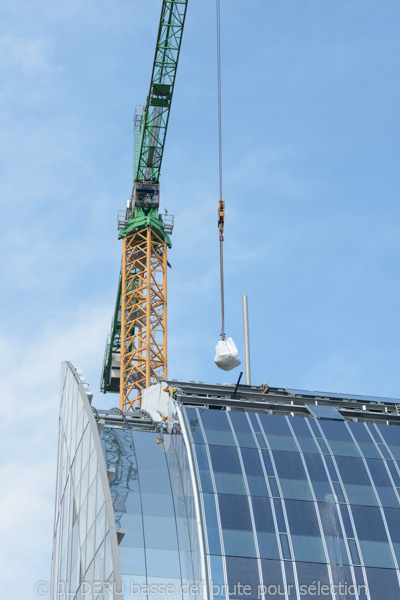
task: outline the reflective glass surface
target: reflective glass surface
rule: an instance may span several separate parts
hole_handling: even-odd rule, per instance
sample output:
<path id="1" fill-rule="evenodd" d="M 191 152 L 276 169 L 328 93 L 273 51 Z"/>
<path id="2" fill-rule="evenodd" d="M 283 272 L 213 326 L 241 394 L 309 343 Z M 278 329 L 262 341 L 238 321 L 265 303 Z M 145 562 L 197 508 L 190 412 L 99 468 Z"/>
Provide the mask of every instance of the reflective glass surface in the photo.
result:
<path id="1" fill-rule="evenodd" d="M 400 551 L 400 469 L 395 459 L 400 450 L 400 429 L 394 426 L 376 426 L 370 423 L 347 422 L 331 407 L 318 406 L 313 414 L 318 418 L 241 412 L 191 409 L 187 421 L 196 460 L 196 470 L 200 490 L 207 484 L 207 493 L 202 494 L 202 510 L 206 526 L 209 578 L 224 582 L 229 587 L 230 597 L 240 598 L 239 583 L 247 587 L 246 598 L 256 597 L 256 588 L 263 590 L 262 600 L 280 596 L 290 599 L 333 598 L 344 600 L 379 600 L 385 597 L 400 597 L 400 588 L 392 574 L 398 571 Z M 387 573 L 389 579 L 379 592 L 378 573 Z M 208 431 L 223 432 L 222 436 L 209 438 Z M 287 584 L 282 596 L 278 595 L 279 586 Z M 199 427 L 199 435 L 192 432 L 195 421 Z M 369 595 L 365 590 L 371 585 L 375 593 Z M 217 552 L 222 554 L 222 565 L 217 556 Z M 203 441 L 198 443 L 200 433 Z"/>
<path id="2" fill-rule="evenodd" d="M 106 494 L 108 485 L 97 429 L 81 378 L 72 366 L 64 363 L 63 367 L 59 430 L 59 446 L 57 476 L 54 541 L 52 566 L 51 599 L 59 598 L 61 589 L 64 595 L 70 599 L 81 598 L 83 593 L 82 582 L 86 582 L 88 591 L 92 592 L 94 582 L 110 581 L 114 585 L 110 588 L 116 590 L 114 559 L 110 531 L 114 519 L 110 500 L 107 508 Z M 110 452 L 115 460 L 118 450 L 115 446 Z M 113 598 L 112 591 L 102 597 L 109 599 Z"/>
<path id="3" fill-rule="evenodd" d="M 200 581 L 200 557 L 193 491 L 187 454 L 181 435 L 164 435 L 162 444 L 159 443 L 159 434 L 145 431 L 105 427 L 101 435 L 107 465 L 115 467 L 115 474 L 110 482 L 110 490 L 114 508 L 117 528 L 126 531 L 120 545 L 121 568 L 125 583 L 129 588 L 132 583 L 139 581 L 141 585 L 139 597 L 148 598 L 165 595 L 177 600 L 201 598 L 201 594 L 184 593 L 185 587 L 190 589 Z M 239 470 L 232 466 L 237 448 L 221 445 L 206 446 L 202 443 L 198 448 L 199 463 L 208 484 L 201 487 L 207 493 L 207 485 L 212 486 L 209 464 L 208 451 L 214 458 L 215 467 L 220 475 L 233 475 Z M 209 526 L 208 545 L 211 551 L 221 555 L 220 539 L 217 528 L 217 515 L 213 496 L 205 493 Z M 194 432 L 201 422 L 192 412 L 191 426 Z M 224 420 L 222 419 L 216 424 L 220 428 L 212 431 L 223 432 Z M 165 590 L 165 586 L 169 586 L 169 594 Z M 241 497 L 247 502 L 246 496 Z"/>

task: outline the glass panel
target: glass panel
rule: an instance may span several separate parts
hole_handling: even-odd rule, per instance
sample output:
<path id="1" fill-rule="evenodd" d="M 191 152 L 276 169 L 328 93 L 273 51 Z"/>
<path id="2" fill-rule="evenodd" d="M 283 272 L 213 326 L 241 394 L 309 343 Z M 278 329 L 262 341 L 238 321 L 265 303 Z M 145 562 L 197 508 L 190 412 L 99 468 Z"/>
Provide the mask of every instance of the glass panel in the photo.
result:
<path id="1" fill-rule="evenodd" d="M 241 448 L 241 453 L 246 474 L 251 475 L 263 476 L 263 471 L 260 458 L 259 451 L 255 449 L 249 448 Z"/>
<path id="2" fill-rule="evenodd" d="M 132 467 L 115 465 L 115 474 L 113 478 L 110 483 L 110 491 L 117 493 L 125 493 L 129 491 L 134 491 L 138 493 L 139 489 L 138 470 Z"/>
<path id="3" fill-rule="evenodd" d="M 333 406 L 315 405 L 307 405 L 306 407 L 314 417 L 321 419 L 332 419 L 336 420 L 343 421 L 344 419 L 340 413 Z"/>
<path id="4" fill-rule="evenodd" d="M 94 559 L 94 577 L 95 581 L 100 582 L 104 580 L 104 554 L 105 550 L 104 543 L 102 543 L 97 551 L 97 552 Z"/>
<path id="5" fill-rule="evenodd" d="M 217 493 L 230 494 L 239 494 L 246 495 L 246 491 L 243 478 L 241 475 L 237 475 L 224 473 L 214 473 L 216 487 Z"/>
<path id="6" fill-rule="evenodd" d="M 393 461 L 385 461 L 387 466 L 388 467 L 393 480 L 395 485 L 400 487 L 400 476 Z"/>
<path id="7" fill-rule="evenodd" d="M 340 503 L 345 503 L 344 493 L 343 492 L 342 485 L 338 482 L 333 482 L 333 485 L 337 501 Z"/>
<path id="8" fill-rule="evenodd" d="M 376 496 L 372 488 L 368 486 L 362 485 L 357 485 L 345 484 L 345 490 L 350 503 L 351 504 L 363 505 L 368 506 L 377 506 L 378 504 Z"/>
<path id="9" fill-rule="evenodd" d="M 285 596 L 285 590 L 282 575 L 282 567 L 280 562 L 275 560 L 262 560 L 261 563 L 264 587 L 263 591 L 265 592 L 265 600 L 277 600 L 277 598 L 284 600 Z M 261 599 L 262 595 L 260 594 L 259 598 Z"/>
<path id="10" fill-rule="evenodd" d="M 319 502 L 318 506 L 322 527 L 325 535 L 333 537 L 342 537 L 343 535 L 340 521 L 338 513 L 338 506 L 334 503 L 325 503 Z"/>
<path id="11" fill-rule="evenodd" d="M 272 464 L 270 452 L 266 450 L 262 450 L 262 457 L 265 469 L 268 476 L 274 476 L 274 472 Z"/>
<path id="12" fill-rule="evenodd" d="M 371 600 L 379 599 L 386 600 L 398 600 L 400 593 L 397 575 L 395 570 L 376 568 L 366 568 L 368 583 L 368 588 Z"/>
<path id="13" fill-rule="evenodd" d="M 192 547 L 190 541 L 190 527 L 195 524 L 190 520 L 183 518 L 178 517 L 176 520 L 176 525 L 177 529 L 179 550 L 191 551 Z"/>
<path id="14" fill-rule="evenodd" d="M 303 437 L 312 438 L 312 434 L 308 426 L 309 418 L 299 418 L 295 417 L 290 419 L 290 424 L 296 435 L 300 444 L 300 436 Z"/>
<path id="15" fill-rule="evenodd" d="M 349 564 L 349 559 L 345 542 L 342 537 L 325 537 L 329 559 L 329 561 L 334 564 L 337 565 Z"/>
<path id="16" fill-rule="evenodd" d="M 384 510 L 385 516 L 390 534 L 392 541 L 400 543 L 400 509 L 386 508 Z"/>
<path id="17" fill-rule="evenodd" d="M 280 482 L 283 497 L 290 499 L 307 500 L 311 501 L 313 499 L 311 492 L 310 487 L 307 481 L 298 480 L 294 479 L 282 479 L 281 477 Z"/>
<path id="18" fill-rule="evenodd" d="M 95 526 L 94 523 L 92 527 L 90 530 L 86 539 L 86 565 L 89 565 L 93 558 L 95 553 Z"/>
<path id="19" fill-rule="evenodd" d="M 234 429 L 236 433 L 241 432 L 251 432 L 250 426 L 247 417 L 246 413 L 237 411 L 230 411 L 229 414 Z"/>
<path id="20" fill-rule="evenodd" d="M 351 555 L 352 563 L 357 565 L 361 564 L 357 547 L 356 543 L 354 539 L 347 539 L 348 542 Z"/>
<path id="21" fill-rule="evenodd" d="M 344 422 L 323 420 L 319 420 L 319 424 L 326 437 L 328 441 L 333 440 L 352 441 L 351 435 L 346 426 Z"/>
<path id="22" fill-rule="evenodd" d="M 272 452 L 276 468 L 279 478 L 294 479 L 300 479 L 307 480 L 307 478 L 301 458 L 299 453 L 279 451 Z"/>
<path id="23" fill-rule="evenodd" d="M 236 529 L 251 530 L 252 526 L 248 501 L 247 496 L 227 495 L 219 494 L 218 499 L 221 521 L 221 525 L 223 528 Z"/>
<path id="24" fill-rule="evenodd" d="M 126 600 L 128 599 L 133 600 L 135 599 L 140 600 L 147 600 L 147 577 L 140 576 L 124 575 L 123 573 L 122 577 L 123 591 L 124 589 L 123 599 Z M 122 595 L 120 594 L 116 596 L 118 600 L 122 600 Z"/>
<path id="25" fill-rule="evenodd" d="M 235 556 L 256 557 L 256 552 L 255 548 L 253 532 L 245 531 L 236 531 L 228 529 L 223 529 L 223 536 L 225 551 L 225 555 Z"/>
<path id="26" fill-rule="evenodd" d="M 199 409 L 200 416 L 204 427 L 206 430 L 210 430 L 231 431 L 230 425 L 227 418 L 225 411 L 210 409 Z"/>
<path id="27" fill-rule="evenodd" d="M 316 562 L 326 562 L 323 546 L 320 537 L 305 535 L 292 535 L 291 536 L 295 560 L 299 561 Z"/>
<path id="28" fill-rule="evenodd" d="M 111 575 L 113 571 L 113 559 L 112 554 L 111 539 L 110 534 L 107 534 L 105 542 L 105 579 L 107 580 Z"/>
<path id="29" fill-rule="evenodd" d="M 275 477 L 268 477 L 268 481 L 271 489 L 271 493 L 273 497 L 279 497 L 280 495 L 280 494 Z"/>
<path id="30" fill-rule="evenodd" d="M 382 506 L 392 507 L 399 508 L 399 497 L 395 491 L 391 488 L 387 487 L 377 486 L 376 489 L 378 493 Z"/>
<path id="31" fill-rule="evenodd" d="M 105 536 L 106 532 L 106 517 L 105 504 L 102 509 L 96 518 L 95 524 L 96 528 L 95 549 L 97 549 L 103 540 Z"/>
<path id="32" fill-rule="evenodd" d="M 369 443 L 363 442 L 359 442 L 360 449 L 364 457 L 369 458 L 380 459 L 381 457 L 379 452 L 375 445 L 371 442 Z"/>
<path id="33" fill-rule="evenodd" d="M 280 450 L 296 452 L 298 451 L 293 437 L 282 436 L 270 434 L 268 434 L 267 439 L 269 446 L 272 450 Z"/>
<path id="34" fill-rule="evenodd" d="M 291 554 L 289 545 L 288 540 L 288 536 L 285 534 L 279 534 L 279 535 L 281 546 L 282 555 L 284 559 L 290 560 L 291 558 Z"/>
<path id="35" fill-rule="evenodd" d="M 382 435 L 387 444 L 392 444 L 400 446 L 400 431 L 397 427 L 389 425 L 376 425 L 377 428 Z"/>
<path id="36" fill-rule="evenodd" d="M 202 496 L 207 526 L 212 527 L 218 527 L 218 523 L 215 502 L 213 494 L 202 494 Z"/>
<path id="37" fill-rule="evenodd" d="M 339 507 L 342 518 L 343 523 L 346 535 L 350 537 L 354 537 L 354 533 L 350 518 L 349 513 L 348 507 L 344 505 L 340 505 Z"/>
<path id="38" fill-rule="evenodd" d="M 397 561 L 398 564 L 400 564 L 400 544 L 398 543 L 393 543 L 393 547 L 394 551 Z"/>
<path id="39" fill-rule="evenodd" d="M 328 575 L 327 566 L 323 564 L 309 563 L 298 562 L 296 566 L 301 596 L 301 600 L 331 600 L 332 596 L 329 592 L 330 587 L 330 583 Z M 318 582 L 318 587 L 316 590 L 316 582 Z M 318 589 L 320 589 L 321 593 L 318 593 Z M 354 600 L 349 598 L 348 600 Z"/>
<path id="40" fill-rule="evenodd" d="M 357 591 L 354 585 L 352 570 L 350 566 L 333 564 L 331 565 L 331 569 L 333 584 L 337 586 L 335 596 L 335 600 L 361 600 L 357 595 Z"/>
<path id="41" fill-rule="evenodd" d="M 352 506 L 352 512 L 359 540 L 387 541 L 386 533 L 380 510 L 379 508 L 362 506 Z M 390 511 L 394 509 L 386 509 Z M 396 511 L 396 512 L 398 516 L 398 511 Z"/>
<path id="42" fill-rule="evenodd" d="M 392 487 L 392 482 L 391 484 L 390 478 L 385 466 L 386 465 L 386 461 L 370 459 L 366 460 L 370 473 L 375 484 L 378 485 Z"/>
<path id="43" fill-rule="evenodd" d="M 93 482 L 89 490 L 88 497 L 88 506 L 87 525 L 89 529 L 92 525 L 95 517 L 96 507 L 96 481 L 93 481 Z"/>
<path id="44" fill-rule="evenodd" d="M 215 430 L 210 429 L 205 431 L 206 435 L 207 441 L 210 444 L 225 446 L 236 446 L 236 443 L 234 439 L 233 435 L 231 431 L 227 431 Z"/>
<path id="45" fill-rule="evenodd" d="M 364 423 L 348 421 L 346 424 L 347 428 L 350 429 L 355 438 L 359 442 L 363 442 L 372 443 L 371 437 Z"/>
<path id="46" fill-rule="evenodd" d="M 393 568 L 394 566 L 393 560 L 389 544 L 384 542 L 370 541 L 360 541 L 360 545 L 364 563 L 365 566 L 376 567 Z"/>
<path id="47" fill-rule="evenodd" d="M 176 578 L 180 578 L 180 573 L 179 552 L 171 550 L 146 549 L 146 554 L 147 572 L 148 576 L 171 577 Z"/>
<path id="48" fill-rule="evenodd" d="M 313 503 L 294 500 L 286 500 L 285 503 L 289 526 L 291 534 L 318 535 L 320 534 L 316 512 Z"/>
<path id="49" fill-rule="evenodd" d="M 249 485 L 250 494 L 254 496 L 269 496 L 269 491 L 267 487 L 266 482 L 264 477 L 252 476 L 247 476 L 248 485 Z"/>
<path id="50" fill-rule="evenodd" d="M 169 476 L 167 469 L 161 469 L 141 468 L 139 472 L 140 484 L 141 493 L 142 492 L 146 493 L 171 494 L 171 490 Z"/>
<path id="51" fill-rule="evenodd" d="M 328 477 L 325 468 L 322 458 L 319 454 L 304 454 L 305 461 L 310 478 L 313 481 L 328 481 Z"/>
<path id="52" fill-rule="evenodd" d="M 150 494 L 142 493 L 141 496 L 143 508 L 143 515 L 168 516 L 174 516 L 174 509 L 173 505 L 172 496 L 164 495 L 160 501 L 160 494 Z"/>
<path id="53" fill-rule="evenodd" d="M 280 558 L 277 540 L 275 533 L 267 533 L 258 531 L 257 535 L 260 555 L 261 558 L 270 559 L 276 558 L 278 559 Z"/>
<path id="54" fill-rule="evenodd" d="M 272 512 L 270 501 L 268 498 L 252 497 L 252 503 L 255 525 L 257 531 L 274 532 L 275 528 Z M 280 506 L 280 510 L 282 514 L 282 509 Z M 281 531 L 285 531 L 285 529 L 280 529 Z"/>
<path id="55" fill-rule="evenodd" d="M 344 483 L 370 485 L 370 480 L 367 472 L 361 458 L 338 456 L 336 460 L 342 479 Z"/>
<path id="56" fill-rule="evenodd" d="M 216 446 L 210 445 L 209 447 L 212 465 L 214 472 L 243 474 L 242 473 L 241 465 L 237 448 L 233 447 Z"/>
<path id="57" fill-rule="evenodd" d="M 206 448 L 204 445 L 195 444 L 194 446 L 196 453 L 197 462 L 199 470 L 203 470 L 207 471 L 210 467 L 207 453 Z"/>
<path id="58" fill-rule="evenodd" d="M 317 441 L 321 451 L 324 454 L 330 454 L 330 452 L 325 442 L 322 438 L 317 438 Z"/>
<path id="59" fill-rule="evenodd" d="M 324 455 L 324 460 L 331 478 L 334 481 L 338 481 L 338 475 L 336 471 L 335 465 L 334 465 L 332 457 L 329 455 Z"/>
<path id="60" fill-rule="evenodd" d="M 116 513 L 115 518 L 117 530 L 123 528 L 126 532 L 120 544 L 122 546 L 144 547 L 142 515 L 138 515 L 122 513 Z"/>
<path id="61" fill-rule="evenodd" d="M 174 518 L 170 517 L 145 516 L 143 517 L 144 529 L 144 535 L 146 548 L 161 548 L 173 550 L 178 550 L 177 534 L 176 529 L 176 523 Z"/>
<path id="62" fill-rule="evenodd" d="M 248 448 L 257 448 L 257 444 L 252 433 L 242 432 L 238 431 L 240 432 L 236 432 L 236 436 L 238 441 L 238 445 L 243 448 L 247 447 Z"/>
<path id="63" fill-rule="evenodd" d="M 285 570 L 286 579 L 286 583 L 288 595 L 288 600 L 297 600 L 296 585 L 294 576 L 293 567 L 292 563 L 286 561 L 284 564 Z"/>
<path id="64" fill-rule="evenodd" d="M 378 447 L 385 459 L 392 459 L 392 457 L 388 450 L 384 444 L 380 443 L 379 445 L 378 443 Z"/>
<path id="65" fill-rule="evenodd" d="M 134 431 L 132 432 L 139 469 L 144 467 L 165 469 L 165 453 L 162 445 L 156 445 L 156 439 L 159 434 L 147 432 Z"/>
<path id="66" fill-rule="evenodd" d="M 219 555 L 222 553 L 220 539 L 219 529 L 215 527 L 207 527 L 207 531 L 208 543 L 209 553 L 215 555 Z"/>
<path id="67" fill-rule="evenodd" d="M 146 575 L 145 564 L 144 551 L 143 549 L 121 546 L 119 546 L 119 551 L 121 566 L 121 574 Z"/>
<path id="68" fill-rule="evenodd" d="M 261 430 L 259 422 L 257 418 L 257 413 L 250 413 L 252 412 L 248 413 L 249 418 L 255 432 L 261 432 Z"/>
<path id="69" fill-rule="evenodd" d="M 276 520 L 277 518 L 278 531 L 282 532 L 286 532 L 286 524 L 284 519 L 284 515 L 282 507 L 282 501 L 277 499 L 273 500 L 273 501 L 275 512 Z"/>
<path id="70" fill-rule="evenodd" d="M 301 448 L 302 452 L 312 453 L 316 453 L 319 454 L 320 452 L 319 446 L 318 448 L 313 438 L 298 437 L 297 440 Z"/>
<path id="71" fill-rule="evenodd" d="M 257 433 L 255 434 L 256 436 L 257 442 L 260 448 L 267 448 L 266 442 L 263 434 L 261 433 Z"/>
<path id="72" fill-rule="evenodd" d="M 331 485 L 327 482 L 316 481 L 312 483 L 315 496 L 317 501 L 330 502 L 335 502 L 335 497 L 332 490 Z"/>
<path id="73" fill-rule="evenodd" d="M 353 442 L 346 441 L 342 441 L 330 440 L 330 446 L 333 454 L 335 455 L 352 456 L 356 457 L 361 456 L 356 446 Z"/>
<path id="74" fill-rule="evenodd" d="M 246 597 L 249 600 L 258 600 L 258 586 L 260 585 L 257 560 L 250 558 L 244 558 L 232 557 L 226 556 L 226 563 L 227 577 L 230 595 L 229 596 L 230 600 L 243 600 L 243 588 L 238 586 L 239 582 L 243 586 L 248 585 L 248 596 L 246 593 Z"/>
<path id="75" fill-rule="evenodd" d="M 171 598 L 171 600 L 182 600 L 182 583 L 180 579 L 153 577 L 148 577 L 149 597 L 157 598 L 164 597 Z"/>
<path id="76" fill-rule="evenodd" d="M 205 492 L 209 493 L 213 493 L 214 491 L 213 485 L 210 473 L 209 471 L 204 471 L 200 470 L 199 472 L 200 478 L 200 486 L 202 491 Z"/>
<path id="77" fill-rule="evenodd" d="M 274 415 L 259 413 L 259 417 L 263 428 L 266 434 L 270 434 L 269 433 L 273 434 L 290 436 L 291 438 L 292 435 L 285 416 L 281 415 Z"/>
<path id="78" fill-rule="evenodd" d="M 123 512 L 139 514 L 141 513 L 142 509 L 141 510 L 140 494 L 136 492 L 130 492 L 120 495 L 116 493 L 112 493 L 113 504 L 115 512 Z M 158 494 L 156 498 L 159 498 Z"/>

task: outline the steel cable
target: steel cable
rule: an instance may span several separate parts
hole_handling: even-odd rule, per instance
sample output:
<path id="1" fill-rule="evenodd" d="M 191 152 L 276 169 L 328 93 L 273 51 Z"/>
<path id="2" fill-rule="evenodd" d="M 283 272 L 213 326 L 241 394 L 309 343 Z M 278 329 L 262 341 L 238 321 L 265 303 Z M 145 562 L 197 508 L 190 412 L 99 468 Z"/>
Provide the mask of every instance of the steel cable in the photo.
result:
<path id="1" fill-rule="evenodd" d="M 217 39 L 217 70 L 218 92 L 218 144 L 219 166 L 219 199 L 218 220 L 220 247 L 220 278 L 221 300 L 221 338 L 225 340 L 225 321 L 224 298 L 224 271 L 223 267 L 224 215 L 223 187 L 222 172 L 222 88 L 221 65 L 221 9 L 220 0 L 216 0 Z"/>

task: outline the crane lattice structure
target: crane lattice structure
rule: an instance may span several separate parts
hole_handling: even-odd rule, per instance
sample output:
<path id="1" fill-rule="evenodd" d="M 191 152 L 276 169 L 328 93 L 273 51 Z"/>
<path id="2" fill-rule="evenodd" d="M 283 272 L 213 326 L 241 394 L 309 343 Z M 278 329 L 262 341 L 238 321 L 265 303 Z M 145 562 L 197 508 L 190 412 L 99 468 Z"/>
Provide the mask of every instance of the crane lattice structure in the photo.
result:
<path id="1" fill-rule="evenodd" d="M 158 380 L 167 377 L 167 248 L 171 247 L 170 235 L 173 227 L 173 218 L 159 213 L 160 188 L 159 183 L 160 173 L 185 20 L 188 0 L 163 0 L 154 61 L 149 92 L 145 107 L 137 107 L 134 122 L 134 184 L 127 208 L 118 220 L 119 236 L 123 243 L 123 256 L 115 310 L 113 316 L 111 333 L 107 342 L 101 384 L 102 392 L 120 392 L 120 409 L 126 411 L 131 410 L 136 399 L 139 404 L 142 391 Z"/>

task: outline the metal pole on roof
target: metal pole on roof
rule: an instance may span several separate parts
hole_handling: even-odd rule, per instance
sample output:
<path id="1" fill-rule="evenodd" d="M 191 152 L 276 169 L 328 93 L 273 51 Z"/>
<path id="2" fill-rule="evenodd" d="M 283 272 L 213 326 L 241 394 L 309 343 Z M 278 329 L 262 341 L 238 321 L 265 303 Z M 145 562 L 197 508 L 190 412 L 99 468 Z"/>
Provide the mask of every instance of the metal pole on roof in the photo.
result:
<path id="1" fill-rule="evenodd" d="M 251 385 L 250 359 L 250 352 L 249 331 L 248 308 L 248 299 L 247 295 L 242 295 L 243 317 L 244 344 L 245 368 L 245 379 L 246 385 Z"/>

